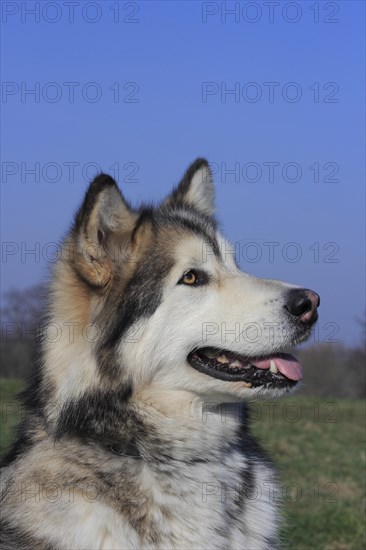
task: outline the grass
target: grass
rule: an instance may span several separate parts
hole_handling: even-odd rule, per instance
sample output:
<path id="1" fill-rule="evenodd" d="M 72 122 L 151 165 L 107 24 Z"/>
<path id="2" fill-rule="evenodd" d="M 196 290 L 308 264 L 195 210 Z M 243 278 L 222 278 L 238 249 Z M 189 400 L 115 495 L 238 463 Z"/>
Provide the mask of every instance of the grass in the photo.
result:
<path id="1" fill-rule="evenodd" d="M 284 543 L 281 547 L 290 550 L 360 550 L 366 547 L 365 536 L 365 403 L 360 400 L 290 397 L 279 401 L 253 404 L 252 411 L 254 432 L 279 468 L 282 482 L 282 495 L 272 495 L 276 500 L 282 497 L 286 522 L 282 535 Z M 1 452 L 12 442 L 15 427 L 22 411 L 15 401 L 15 396 L 24 386 L 19 380 L 0 379 L 1 417 Z"/>
<path id="2" fill-rule="evenodd" d="M 0 453 L 3 453 L 5 449 L 7 449 L 13 441 L 16 427 L 22 415 L 22 408 L 16 398 L 17 394 L 24 389 L 24 383 L 20 380 L 16 379 L 0 378 L 0 398 L 1 416 L 0 427 L 1 425 L 0 434 Z"/>
<path id="3" fill-rule="evenodd" d="M 361 400 L 290 397 L 274 403 L 270 402 L 254 406 L 253 415 L 257 420 L 254 424 L 254 431 L 279 467 L 283 488 L 282 493 L 287 524 L 283 532 L 284 547 L 290 549 L 358 550 L 366 547 L 365 540 L 365 404 Z"/>

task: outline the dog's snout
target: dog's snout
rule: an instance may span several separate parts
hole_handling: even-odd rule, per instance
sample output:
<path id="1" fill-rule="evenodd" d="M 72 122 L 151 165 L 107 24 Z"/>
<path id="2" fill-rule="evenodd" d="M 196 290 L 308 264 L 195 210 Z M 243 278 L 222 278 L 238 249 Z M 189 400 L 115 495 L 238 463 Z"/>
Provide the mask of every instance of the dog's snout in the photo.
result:
<path id="1" fill-rule="evenodd" d="M 320 304 L 320 298 L 318 294 L 311 290 L 307 289 L 291 289 L 287 294 L 286 302 L 284 308 L 292 315 L 298 318 L 304 323 L 311 324 L 315 322 L 318 316 L 317 309 Z"/>

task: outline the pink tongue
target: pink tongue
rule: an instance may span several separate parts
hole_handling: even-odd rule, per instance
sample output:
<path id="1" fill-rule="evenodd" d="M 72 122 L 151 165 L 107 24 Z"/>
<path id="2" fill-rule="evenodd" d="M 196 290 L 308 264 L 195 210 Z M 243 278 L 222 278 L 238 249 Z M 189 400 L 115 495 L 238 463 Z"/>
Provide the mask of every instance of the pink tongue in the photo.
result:
<path id="1" fill-rule="evenodd" d="M 286 354 L 282 354 L 281 356 L 270 358 L 263 360 L 259 360 L 251 363 L 256 367 L 260 369 L 270 369 L 270 361 L 273 360 L 279 372 L 289 379 L 294 381 L 298 381 L 302 379 L 303 373 L 302 366 L 296 358 L 290 355 Z"/>

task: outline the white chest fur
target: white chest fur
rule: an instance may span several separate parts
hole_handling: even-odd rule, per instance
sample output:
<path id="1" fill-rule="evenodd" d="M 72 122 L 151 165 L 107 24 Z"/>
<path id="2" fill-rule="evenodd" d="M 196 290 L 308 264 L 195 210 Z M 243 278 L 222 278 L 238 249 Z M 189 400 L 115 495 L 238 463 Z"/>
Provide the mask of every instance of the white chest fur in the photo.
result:
<path id="1" fill-rule="evenodd" d="M 243 488 L 241 473 L 246 466 L 244 458 L 239 453 L 233 455 L 223 464 L 212 464 L 201 462 L 193 465 L 182 463 L 180 471 L 155 472 L 147 464 L 142 467 L 139 481 L 141 490 L 146 496 L 143 502 L 139 496 L 133 506 L 133 514 L 128 518 L 100 501 L 90 502 L 77 496 L 72 506 L 65 508 L 66 516 L 63 521 L 66 530 L 61 534 L 63 548 L 67 539 L 68 548 L 83 549 L 87 548 L 108 550 L 133 548 L 160 549 L 177 549 L 190 548 L 199 549 L 246 548 L 251 549 L 268 548 L 268 541 L 274 538 L 276 527 L 276 517 L 274 505 L 271 501 L 271 472 L 262 465 L 255 473 L 257 486 L 251 498 L 242 500 L 240 509 L 238 504 Z"/>

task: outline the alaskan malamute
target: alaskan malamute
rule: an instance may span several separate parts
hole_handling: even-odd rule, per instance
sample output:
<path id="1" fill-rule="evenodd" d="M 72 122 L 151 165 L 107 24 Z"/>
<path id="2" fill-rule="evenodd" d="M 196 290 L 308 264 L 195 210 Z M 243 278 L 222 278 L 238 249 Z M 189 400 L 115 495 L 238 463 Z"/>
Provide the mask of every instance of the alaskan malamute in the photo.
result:
<path id="1" fill-rule="evenodd" d="M 278 519 L 275 469 L 249 433 L 246 403 L 257 398 L 278 397 L 291 391 L 302 377 L 301 365 L 291 356 L 280 352 L 307 338 L 316 319 L 319 297 L 315 292 L 273 280 L 259 279 L 238 270 L 232 247 L 218 232 L 214 217 L 214 190 L 208 162 L 200 158 L 190 166 L 179 185 L 159 207 L 145 206 L 135 210 L 126 202 L 112 177 L 101 174 L 92 182 L 64 243 L 50 283 L 48 314 L 41 346 L 41 357 L 25 399 L 26 412 L 15 444 L 5 459 L 2 474 L 2 549 L 30 549 L 274 549 L 277 544 Z"/>

